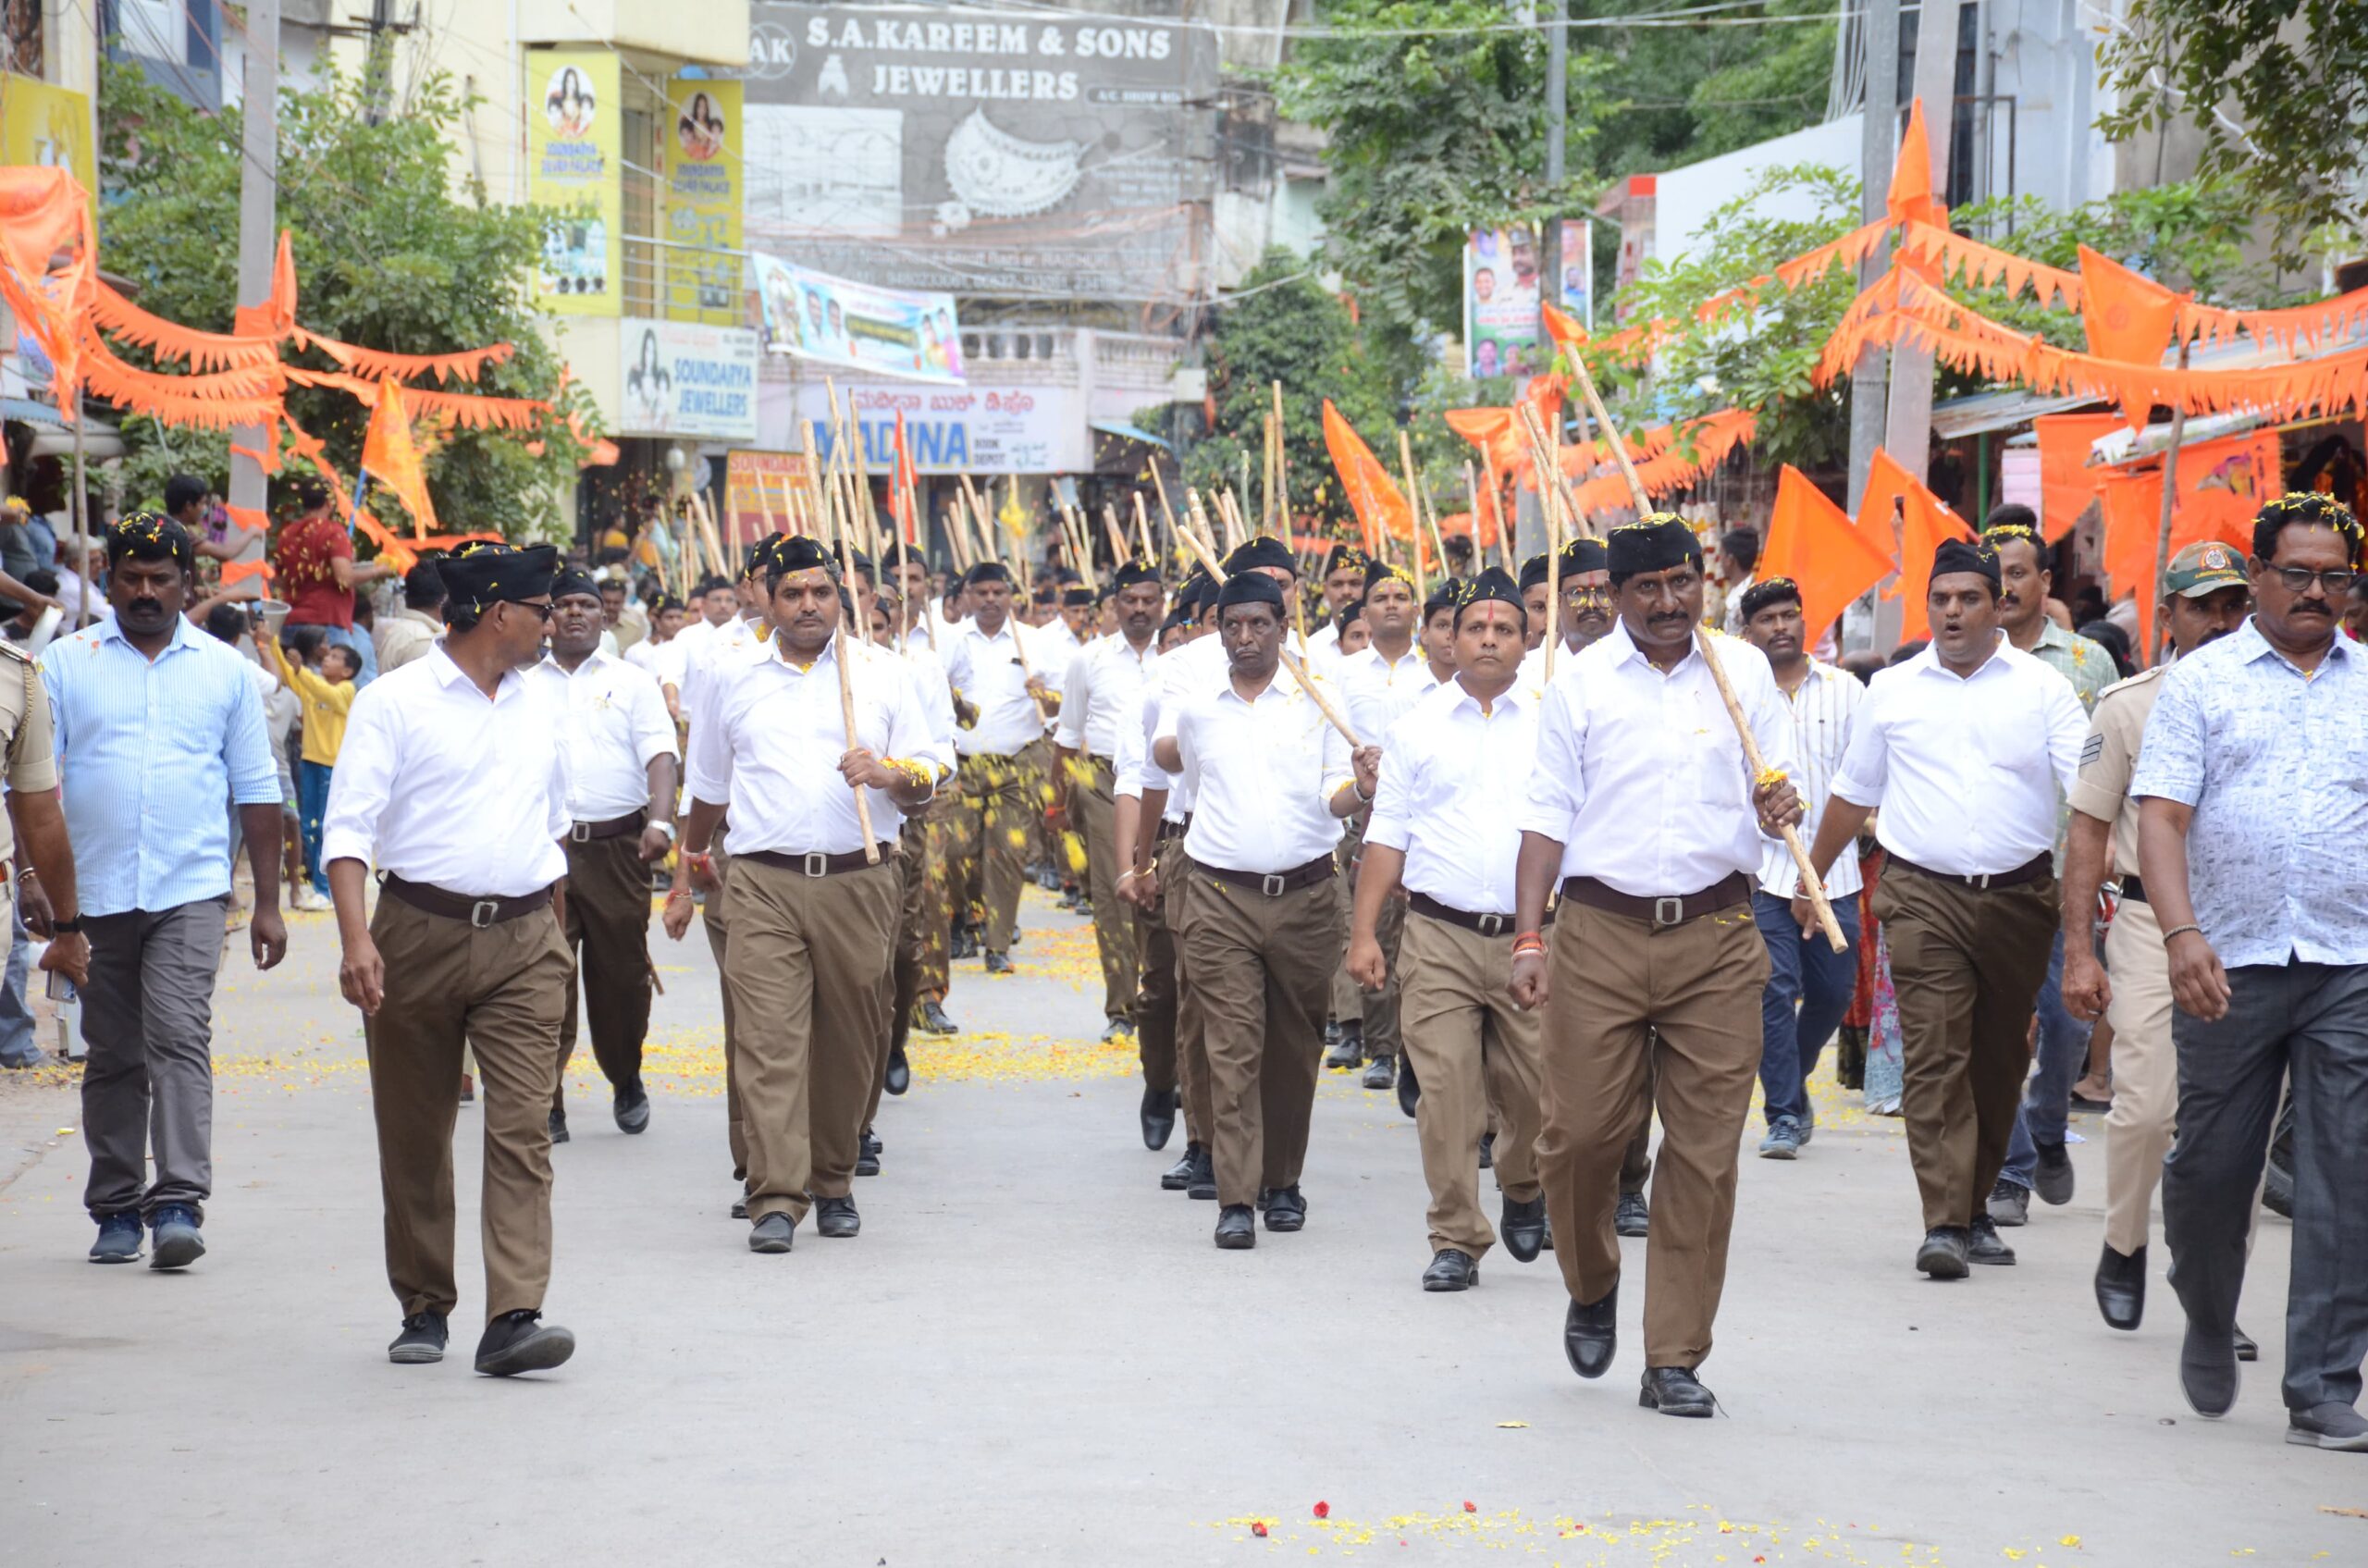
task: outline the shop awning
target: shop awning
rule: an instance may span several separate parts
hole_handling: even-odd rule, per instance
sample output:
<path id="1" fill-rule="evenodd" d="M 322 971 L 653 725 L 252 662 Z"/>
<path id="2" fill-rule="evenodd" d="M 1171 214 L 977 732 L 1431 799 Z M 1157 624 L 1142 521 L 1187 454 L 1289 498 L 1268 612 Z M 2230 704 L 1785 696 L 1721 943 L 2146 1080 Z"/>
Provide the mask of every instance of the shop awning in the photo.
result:
<path id="1" fill-rule="evenodd" d="M 1090 428 L 1097 432 L 1151 446 L 1166 451 L 1170 449 L 1170 442 L 1122 420 L 1097 420 L 1090 422 Z"/>

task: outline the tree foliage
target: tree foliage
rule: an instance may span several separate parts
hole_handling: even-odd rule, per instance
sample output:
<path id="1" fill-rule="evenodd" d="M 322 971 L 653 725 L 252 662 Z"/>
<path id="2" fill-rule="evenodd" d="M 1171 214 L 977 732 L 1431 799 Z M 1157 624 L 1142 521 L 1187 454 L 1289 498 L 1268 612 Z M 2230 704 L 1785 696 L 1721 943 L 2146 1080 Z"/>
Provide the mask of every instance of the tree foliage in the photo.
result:
<path id="1" fill-rule="evenodd" d="M 542 245 L 544 216 L 533 208 L 490 204 L 474 180 L 456 195 L 450 150 L 464 105 L 445 78 L 430 78 L 413 92 L 409 110 L 370 124 L 358 82 L 331 76 L 319 90 L 283 92 L 279 101 L 278 222 L 292 234 L 302 323 L 318 333 L 367 348 L 431 354 L 509 340 L 517 355 L 481 377 L 478 390 L 511 397 L 552 398 L 561 372 L 523 287 Z M 236 225 L 242 164 L 240 111 L 208 116 L 148 82 L 136 68 L 106 66 L 102 80 L 104 201 L 100 216 L 102 261 L 133 286 L 142 307 L 194 328 L 229 330 L 237 302 Z M 575 445 L 549 428 L 537 455 L 529 434 L 453 430 L 426 464 L 439 518 L 450 531 L 495 529 L 512 537 L 559 537 L 573 526 L 562 502 L 574 479 Z M 183 470 L 226 485 L 228 444 L 220 433 L 166 429 L 137 418 L 126 424 L 131 500 L 160 494 L 164 475 Z M 350 482 L 357 467 L 369 412 L 344 392 L 290 387 L 286 402 L 296 424 L 327 443 L 328 458 Z M 313 368 L 336 368 L 314 351 L 290 358 Z M 570 403 L 590 420 L 589 402 L 576 388 Z"/>

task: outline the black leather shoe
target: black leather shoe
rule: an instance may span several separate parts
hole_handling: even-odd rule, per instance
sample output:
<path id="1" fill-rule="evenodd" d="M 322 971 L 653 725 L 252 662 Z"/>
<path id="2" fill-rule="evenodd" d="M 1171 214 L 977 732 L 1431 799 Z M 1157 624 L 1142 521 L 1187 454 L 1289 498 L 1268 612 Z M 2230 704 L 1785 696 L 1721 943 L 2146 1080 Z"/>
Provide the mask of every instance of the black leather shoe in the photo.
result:
<path id="1" fill-rule="evenodd" d="M 1007 953 L 990 951 L 984 955 L 984 971 L 991 975 L 1008 975 L 1014 972 L 1013 966 Z"/>
<path id="2" fill-rule="evenodd" d="M 1422 1277 L 1422 1287 L 1425 1292 L 1462 1291 L 1476 1285 L 1478 1277 L 1475 1261 L 1463 1252 L 1454 1249 L 1444 1249 L 1437 1253 Z"/>
<path id="3" fill-rule="evenodd" d="M 2132 1254 L 2123 1255 L 2107 1243 L 2103 1247 L 2094 1279 L 2095 1299 L 2106 1324 L 2116 1330 L 2134 1331 L 2141 1325 L 2146 1284 L 2147 1249 L 2142 1243 Z"/>
<path id="4" fill-rule="evenodd" d="M 979 951 L 976 936 L 967 929 L 957 928 L 951 934 L 949 945 L 949 958 L 956 961 L 964 960 L 977 956 Z"/>
<path id="5" fill-rule="evenodd" d="M 564 1327 L 539 1323 L 539 1311 L 519 1310 L 500 1315 L 487 1325 L 475 1353 L 475 1371 L 491 1377 L 512 1377 L 522 1373 L 554 1369 L 569 1360 L 576 1345 L 573 1334 Z"/>
<path id="6" fill-rule="evenodd" d="M 1967 1257 L 1969 1264 L 1991 1266 L 2014 1266 L 2016 1262 L 2016 1254 L 2003 1240 L 1994 1222 L 1986 1215 L 1977 1216 L 1967 1232 Z"/>
<path id="7" fill-rule="evenodd" d="M 1372 1091 L 1388 1090 L 1395 1086 L 1397 1060 L 1389 1056 L 1375 1056 L 1366 1067 L 1361 1080 L 1362 1088 Z"/>
<path id="8" fill-rule="evenodd" d="M 1287 1188 L 1269 1191 L 1263 1204 L 1266 1228 L 1274 1232 L 1297 1232 L 1304 1228 L 1307 1205 L 1300 1188 L 1295 1184 Z"/>
<path id="9" fill-rule="evenodd" d="M 1547 1222 L 1545 1201 L 1541 1195 L 1523 1203 L 1506 1197 L 1502 1204 L 1499 1230 L 1507 1251 L 1518 1261 L 1525 1263 L 1535 1260 L 1545 1244 Z"/>
<path id="10" fill-rule="evenodd" d="M 1478 1165 L 1480 1169 L 1486 1170 L 1493 1168 L 1493 1144 L 1495 1136 L 1494 1132 L 1484 1132 L 1479 1147 Z"/>
<path id="11" fill-rule="evenodd" d="M 1420 1093 L 1419 1084 L 1411 1061 L 1401 1057 L 1398 1063 L 1396 1089 L 1398 1104 L 1403 1115 L 1410 1118 L 1416 1117 Z"/>
<path id="12" fill-rule="evenodd" d="M 2224 1417 L 2234 1405 L 2238 1388 L 2239 1369 L 2231 1335 L 2203 1333 L 2190 1321 L 2187 1326 L 2180 1356 L 2179 1377 L 2185 1400 L 2197 1415 L 2211 1418 Z"/>
<path id="13" fill-rule="evenodd" d="M 937 1000 L 924 1000 L 918 1004 L 915 1010 L 915 1027 L 926 1033 L 944 1035 L 958 1032 L 958 1027 L 949 1017 Z"/>
<path id="14" fill-rule="evenodd" d="M 752 1228 L 748 1242 L 749 1249 L 754 1253 L 771 1254 L 787 1253 L 793 1250 L 795 1221 L 788 1214 L 777 1212 L 762 1217 Z"/>
<path id="15" fill-rule="evenodd" d="M 1967 1277 L 1969 1242 L 1967 1229 L 1957 1227 L 1937 1227 L 1929 1230 L 1916 1256 L 1916 1267 L 1936 1280 L 1961 1279 Z"/>
<path id="16" fill-rule="evenodd" d="M 1220 1211 L 1215 1231 L 1215 1245 L 1222 1250 L 1244 1250 L 1255 1247 L 1255 1212 L 1248 1205 L 1236 1204 L 1224 1207 Z"/>
<path id="17" fill-rule="evenodd" d="M 735 1196 L 729 1208 L 729 1217 L 737 1220 L 745 1220 L 748 1217 L 745 1195 Z"/>
<path id="18" fill-rule="evenodd" d="M 2258 1362 L 2259 1357 L 2259 1348 L 2257 1343 L 2242 1330 L 2240 1326 L 2232 1326 L 2231 1336 L 2237 1358 L 2239 1363 Z"/>
<path id="19" fill-rule="evenodd" d="M 1146 1088 L 1140 1107 L 1140 1120 L 1142 1138 L 1147 1148 L 1155 1151 L 1164 1149 L 1171 1139 L 1177 1117 L 1178 1101 L 1177 1092 Z"/>
<path id="20" fill-rule="evenodd" d="M 1642 1377 L 1639 1405 L 1671 1416 L 1707 1418 L 1715 1414 L 1716 1400 L 1689 1369 L 1677 1367 L 1647 1367 Z"/>
<path id="21" fill-rule="evenodd" d="M 564 1111 L 555 1109 L 549 1113 L 548 1123 L 549 1140 L 551 1144 L 564 1143 L 571 1140 Z"/>
<path id="22" fill-rule="evenodd" d="M 1160 1184 L 1163 1191 L 1182 1191 L 1190 1185 L 1195 1156 L 1201 1148 L 1200 1144 L 1188 1142 L 1187 1148 L 1178 1161 L 1161 1176 Z"/>
<path id="23" fill-rule="evenodd" d="M 1322 1067 L 1334 1070 L 1353 1069 L 1363 1065 L 1363 1054 L 1361 1034 L 1335 1027 L 1334 1037 L 1323 1058 Z"/>
<path id="24" fill-rule="evenodd" d="M 615 1122 L 620 1130 L 628 1134 L 638 1134 L 646 1130 L 650 1119 L 650 1099 L 637 1076 L 614 1091 L 612 1110 Z"/>
<path id="25" fill-rule="evenodd" d="M 883 1081 L 884 1092 L 889 1095 L 901 1097 L 908 1091 L 911 1081 L 911 1072 L 906 1050 L 902 1044 L 892 1044 L 890 1058 L 886 1068 Z"/>
<path id="26" fill-rule="evenodd" d="M 881 1171 L 881 1144 L 869 1129 L 864 1129 L 859 1135 L 859 1150 L 854 1171 L 857 1177 L 877 1177 Z"/>
<path id="27" fill-rule="evenodd" d="M 1649 1231 L 1649 1209 L 1645 1194 L 1639 1192 L 1620 1194 L 1615 1212 L 1615 1231 L 1620 1237 L 1641 1238 L 1647 1236 Z"/>
<path id="28" fill-rule="evenodd" d="M 860 1232 L 860 1218 L 852 1197 L 821 1197 L 816 1201 L 817 1230 L 822 1237 L 834 1239 L 853 1238 Z"/>
<path id="29" fill-rule="evenodd" d="M 1569 1363 L 1580 1377 L 1591 1379 L 1602 1377 L 1611 1364 L 1617 1348 L 1617 1286 L 1595 1303 L 1571 1303 L 1566 1316 L 1563 1343 Z"/>
<path id="30" fill-rule="evenodd" d="M 1203 1144 L 1193 1154 L 1194 1162 L 1186 1191 L 1189 1199 L 1202 1201 L 1214 1201 L 1217 1196 L 1217 1186 L 1214 1173 L 1213 1152 Z"/>
<path id="31" fill-rule="evenodd" d="M 2075 1172 L 2066 1146 L 2063 1142 L 2048 1144 L 2035 1142 L 2036 1159 L 2033 1185 L 2041 1200 L 2052 1206 L 2059 1206 L 2070 1202 L 2075 1192 Z"/>
<path id="32" fill-rule="evenodd" d="M 448 1325 L 446 1314 L 432 1312 L 423 1312 L 403 1317 L 399 1334 L 388 1347 L 388 1360 L 395 1364 L 425 1364 L 441 1362 L 448 1341 Z"/>

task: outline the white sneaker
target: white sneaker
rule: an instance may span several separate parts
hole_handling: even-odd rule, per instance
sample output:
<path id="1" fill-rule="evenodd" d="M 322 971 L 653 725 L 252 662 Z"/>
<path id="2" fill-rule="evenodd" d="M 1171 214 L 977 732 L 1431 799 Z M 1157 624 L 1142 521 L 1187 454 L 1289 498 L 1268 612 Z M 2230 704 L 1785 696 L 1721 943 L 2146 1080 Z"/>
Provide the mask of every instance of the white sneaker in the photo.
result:
<path id="1" fill-rule="evenodd" d="M 290 907 L 301 912 L 323 912 L 333 908 L 333 903 L 307 885 L 298 888 L 290 899 Z"/>

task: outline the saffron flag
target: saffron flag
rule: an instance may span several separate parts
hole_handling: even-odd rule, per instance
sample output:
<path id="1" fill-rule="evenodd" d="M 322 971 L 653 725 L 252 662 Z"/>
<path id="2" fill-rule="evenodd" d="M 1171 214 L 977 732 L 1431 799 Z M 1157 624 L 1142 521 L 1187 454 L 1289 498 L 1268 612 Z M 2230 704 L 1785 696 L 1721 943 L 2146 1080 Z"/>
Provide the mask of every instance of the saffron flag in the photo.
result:
<path id="1" fill-rule="evenodd" d="M 1786 577 L 1799 586 L 1805 626 L 1805 646 L 1814 647 L 1848 604 L 1895 570 L 1893 559 L 1857 531 L 1847 513 L 1791 464 L 1782 467 L 1772 518 L 1758 570 L 1759 580 Z"/>
<path id="2" fill-rule="evenodd" d="M 1886 451 L 1879 449 L 1871 464 L 1856 526 L 1864 539 L 1876 543 L 1893 538 L 1894 505 L 1899 514 L 1896 550 L 1900 567 L 1894 593 L 1902 602 L 1902 642 L 1930 636 L 1927 603 L 1932 559 L 1940 543 L 1948 538 L 1971 539 L 1974 530 Z"/>
<path id="3" fill-rule="evenodd" d="M 396 495 L 413 519 L 414 539 L 439 531 L 400 385 L 392 379 L 382 381 L 365 438 L 361 465 L 364 475 Z"/>
<path id="4" fill-rule="evenodd" d="M 2078 250 L 2082 288 L 2081 310 L 2089 353 L 2095 357 L 2157 368 L 2174 333 L 2183 297 L 2082 244 Z M 2124 409 L 2137 420 L 2144 418 L 2147 409 Z"/>
<path id="5" fill-rule="evenodd" d="M 1392 537 L 1411 544 L 1414 537 L 1412 517 L 1405 497 L 1354 428 L 1327 399 L 1323 402 L 1323 426 L 1326 447 L 1363 530 L 1364 547 L 1369 553 L 1378 555 L 1382 549 L 1380 535 L 1385 531 Z"/>
<path id="6" fill-rule="evenodd" d="M 2041 457 L 2041 530 L 2052 541 L 2066 534 L 2096 496 L 2098 477 L 2087 469 L 2094 440 L 2124 425 L 2120 416 L 2108 413 L 2071 413 L 2039 416 L 2033 423 Z"/>
<path id="7" fill-rule="evenodd" d="M 2258 431 L 2180 450 L 2177 491 L 2168 549 L 2172 555 L 2192 543 L 2214 540 L 2229 545 L 2241 558 L 2251 551 L 2252 522 L 2261 506 L 2283 490 L 2279 438 L 2275 431 Z M 2094 481 L 2104 515 L 2103 562 L 2115 599 L 2133 593 L 2140 621 L 2141 647 L 2152 648 L 2164 478 L 2160 466 L 2110 471 Z"/>

